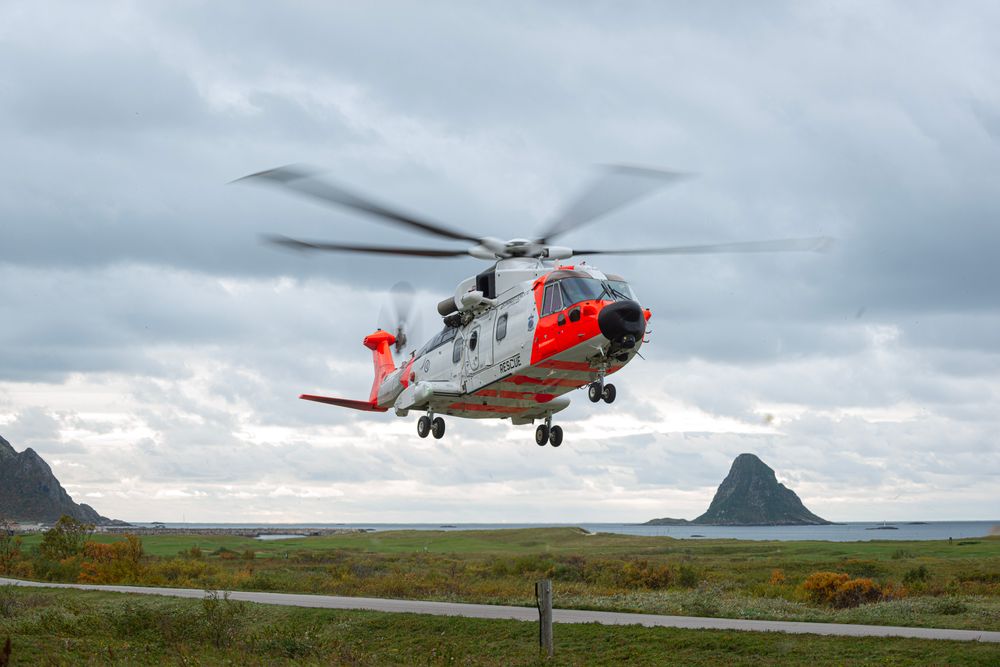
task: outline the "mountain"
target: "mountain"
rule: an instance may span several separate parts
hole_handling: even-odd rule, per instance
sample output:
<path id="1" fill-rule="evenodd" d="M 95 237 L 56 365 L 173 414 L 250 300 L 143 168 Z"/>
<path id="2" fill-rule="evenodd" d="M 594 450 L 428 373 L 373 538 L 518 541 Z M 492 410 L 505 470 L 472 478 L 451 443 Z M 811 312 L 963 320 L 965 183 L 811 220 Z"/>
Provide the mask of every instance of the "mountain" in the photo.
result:
<path id="1" fill-rule="evenodd" d="M 697 524 L 708 525 L 819 525 L 832 523 L 810 512 L 795 493 L 776 480 L 775 472 L 755 455 L 744 453 L 735 459 L 727 476 L 719 487 L 707 511 L 693 521 Z"/>
<path id="2" fill-rule="evenodd" d="M 0 516 L 22 522 L 55 523 L 64 513 L 78 520 L 99 525 L 120 523 L 99 515 L 90 505 L 75 503 L 57 480 L 48 464 L 30 447 L 19 453 L 0 435 Z"/>
<path id="3" fill-rule="evenodd" d="M 778 482 L 773 470 L 753 454 L 743 453 L 735 459 L 728 474 L 719 487 L 707 511 L 689 523 L 697 525 L 723 525 L 736 526 L 759 525 L 823 525 L 832 523 L 809 511 L 794 492 Z M 654 519 L 645 525 L 681 525 L 687 522 L 675 519 Z"/>

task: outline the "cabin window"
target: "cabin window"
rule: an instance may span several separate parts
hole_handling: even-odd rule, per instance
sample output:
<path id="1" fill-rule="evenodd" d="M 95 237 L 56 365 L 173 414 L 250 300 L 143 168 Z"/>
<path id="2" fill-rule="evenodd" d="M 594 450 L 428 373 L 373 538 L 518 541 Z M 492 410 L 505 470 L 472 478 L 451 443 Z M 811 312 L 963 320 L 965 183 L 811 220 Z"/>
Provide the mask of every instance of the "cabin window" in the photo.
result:
<path id="1" fill-rule="evenodd" d="M 542 316 L 556 312 L 562 309 L 562 292 L 558 283 L 546 286 L 543 298 Z"/>
<path id="2" fill-rule="evenodd" d="M 472 333 L 469 340 L 469 347 L 472 352 L 476 349 L 478 342 L 478 330 Z"/>
<path id="3" fill-rule="evenodd" d="M 459 363 L 461 359 L 464 340 L 461 336 L 457 336 L 454 343 L 453 348 L 453 353 L 452 357 L 453 363 Z"/>
<path id="4" fill-rule="evenodd" d="M 498 317 L 496 325 L 496 331 L 495 335 L 497 341 L 501 341 L 505 338 L 507 331 L 507 323 L 508 315 L 505 313 Z"/>

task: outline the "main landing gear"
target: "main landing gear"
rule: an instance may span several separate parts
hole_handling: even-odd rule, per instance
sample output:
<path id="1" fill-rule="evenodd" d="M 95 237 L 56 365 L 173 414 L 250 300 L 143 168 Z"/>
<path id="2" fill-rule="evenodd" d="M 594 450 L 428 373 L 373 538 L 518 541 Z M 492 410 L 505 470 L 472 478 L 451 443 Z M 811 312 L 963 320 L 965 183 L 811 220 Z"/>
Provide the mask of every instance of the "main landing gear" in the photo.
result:
<path id="1" fill-rule="evenodd" d="M 604 384 L 601 380 L 590 384 L 588 388 L 588 396 L 591 402 L 597 403 L 603 399 L 607 403 L 613 403 L 616 397 L 616 387 L 612 384 Z"/>
<path id="2" fill-rule="evenodd" d="M 433 417 L 433 413 L 428 413 L 428 415 L 421 416 L 418 420 L 417 425 L 417 432 L 419 437 L 426 438 L 430 433 L 436 439 L 441 439 L 445 432 L 445 421 L 440 417 Z"/>
<path id="3" fill-rule="evenodd" d="M 535 439 L 538 446 L 543 446 L 547 443 L 554 447 L 558 447 L 562 444 L 563 438 L 563 431 L 561 427 L 557 425 L 555 426 L 551 425 L 551 415 L 545 419 L 545 423 L 540 425 L 536 428 Z"/>

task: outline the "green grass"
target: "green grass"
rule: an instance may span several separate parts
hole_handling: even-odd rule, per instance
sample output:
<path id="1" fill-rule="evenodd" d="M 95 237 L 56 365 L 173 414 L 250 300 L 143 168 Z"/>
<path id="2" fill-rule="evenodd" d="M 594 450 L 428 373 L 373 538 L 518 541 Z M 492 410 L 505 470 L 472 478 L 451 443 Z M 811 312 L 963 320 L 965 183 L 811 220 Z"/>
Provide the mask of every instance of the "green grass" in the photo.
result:
<path id="1" fill-rule="evenodd" d="M 682 539 L 611 534 L 590 535 L 576 528 L 535 528 L 485 531 L 397 531 L 266 541 L 227 536 L 173 535 L 143 537 L 146 558 L 138 575 L 113 582 L 183 587 L 277 591 L 533 606 L 532 581 L 553 578 L 556 607 L 761 619 L 855 623 L 1000 630 L 1000 537 L 953 541 L 797 542 Z M 904 597 L 848 609 L 835 609 L 809 601 L 798 586 L 816 571 L 842 572 L 905 590 Z M 75 581 L 74 566 L 35 568 L 35 577 Z M 203 558 L 176 557 L 198 545 Z M 108 543 L 120 537 L 98 535 L 94 539 Z M 40 538 L 26 539 L 27 554 Z M 784 581 L 771 579 L 777 569 Z M 242 557 L 249 549 L 255 558 Z"/>
<path id="2" fill-rule="evenodd" d="M 818 665 L 996 665 L 1000 659 L 1000 648 L 995 644 L 886 638 L 843 638 L 805 635 L 576 624 L 555 626 L 556 659 L 547 661 L 538 655 L 536 623 L 400 614 L 290 608 L 220 601 L 208 606 L 197 600 L 146 598 L 94 592 L 0 588 L 0 643 L 9 635 L 13 644 L 13 665 L 59 664 L 196 665 L 237 664 L 410 665 L 618 665 L 622 664 L 747 665 L 803 664 Z"/>
<path id="3" fill-rule="evenodd" d="M 717 557 L 728 556 L 751 560 L 772 559 L 819 562 L 848 558 L 890 559 L 899 552 L 912 554 L 916 557 L 954 559 L 1000 557 L 1000 538 L 993 536 L 966 540 L 837 542 L 819 541 L 753 541 L 726 539 L 679 539 L 663 536 L 638 536 L 609 533 L 588 534 L 580 529 L 567 527 L 460 531 L 428 531 L 420 530 L 373 532 L 267 541 L 235 536 L 171 535 L 143 536 L 143 543 L 147 553 L 159 556 L 171 556 L 196 544 L 208 552 L 223 547 L 236 551 L 252 549 L 261 554 L 281 554 L 307 550 L 347 549 L 375 553 L 420 553 L 502 555 L 546 553 L 603 556 L 627 555 L 631 556 L 681 554 Z M 37 545 L 42 540 L 40 535 L 25 536 L 25 546 Z M 110 542 L 121 538 L 115 535 L 94 535 L 94 541 Z"/>

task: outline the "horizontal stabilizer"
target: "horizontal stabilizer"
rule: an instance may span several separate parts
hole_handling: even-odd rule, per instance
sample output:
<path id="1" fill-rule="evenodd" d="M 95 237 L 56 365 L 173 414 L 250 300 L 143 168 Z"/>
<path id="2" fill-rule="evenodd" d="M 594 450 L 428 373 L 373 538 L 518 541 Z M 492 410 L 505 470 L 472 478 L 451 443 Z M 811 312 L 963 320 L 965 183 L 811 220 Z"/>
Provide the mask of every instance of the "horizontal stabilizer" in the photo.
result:
<path id="1" fill-rule="evenodd" d="M 388 408 L 381 408 L 373 401 L 354 400 L 304 394 L 299 396 L 301 399 L 324 403 L 332 405 L 364 411 L 379 412 L 385 412 Z"/>

